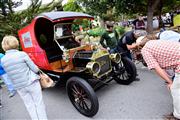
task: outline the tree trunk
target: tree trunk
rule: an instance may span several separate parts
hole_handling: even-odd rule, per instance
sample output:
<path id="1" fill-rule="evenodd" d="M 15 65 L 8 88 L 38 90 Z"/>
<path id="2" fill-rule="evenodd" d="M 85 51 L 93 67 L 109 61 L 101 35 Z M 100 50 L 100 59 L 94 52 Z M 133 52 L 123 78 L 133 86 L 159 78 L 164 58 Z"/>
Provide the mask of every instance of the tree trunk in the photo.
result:
<path id="1" fill-rule="evenodd" d="M 148 2 L 148 6 L 147 19 L 147 31 L 148 33 L 152 33 L 153 31 L 153 11 L 154 13 L 152 6 L 152 2 L 151 0 L 148 1 L 151 1 L 151 2 Z"/>
<path id="2" fill-rule="evenodd" d="M 157 1 L 152 0 L 148 0 L 148 3 L 147 8 L 148 6 L 147 11 L 148 9 L 147 14 L 147 32 L 149 33 L 153 33 L 153 17 L 154 11 L 157 7 L 160 2 L 160 0 L 155 0 Z"/>
<path id="3" fill-rule="evenodd" d="M 163 25 L 162 17 L 161 19 L 161 17 L 163 5 L 163 1 L 161 0 L 160 1 L 160 2 L 158 6 L 158 10 L 159 18 L 159 28 L 165 27 Z"/>

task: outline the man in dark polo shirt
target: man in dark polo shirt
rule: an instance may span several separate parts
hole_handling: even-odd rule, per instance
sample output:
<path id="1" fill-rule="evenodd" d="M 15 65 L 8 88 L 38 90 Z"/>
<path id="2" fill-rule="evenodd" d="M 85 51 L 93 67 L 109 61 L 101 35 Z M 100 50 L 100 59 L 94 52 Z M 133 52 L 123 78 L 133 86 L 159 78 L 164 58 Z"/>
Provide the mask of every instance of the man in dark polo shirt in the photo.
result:
<path id="1" fill-rule="evenodd" d="M 147 34 L 146 31 L 139 30 L 133 31 L 134 30 L 127 32 L 120 38 L 120 39 L 116 48 L 116 52 L 117 51 L 119 52 L 124 54 L 121 54 L 127 57 L 132 60 L 132 58 L 130 50 L 137 48 L 139 45 L 140 44 L 136 43 L 136 39 L 141 36 L 143 36 Z"/>
<path id="2" fill-rule="evenodd" d="M 127 57 L 132 60 L 132 58 L 130 50 L 137 48 L 139 45 L 139 43 L 136 43 L 136 39 L 141 36 L 143 36 L 147 34 L 146 31 L 139 30 L 133 31 L 134 30 L 127 32 L 120 38 L 120 39 L 116 48 L 115 47 L 115 51 L 121 53 L 121 54 L 123 57 Z M 140 79 L 136 77 L 136 81 L 139 81 Z M 138 74 L 137 75 L 138 77 Z"/>

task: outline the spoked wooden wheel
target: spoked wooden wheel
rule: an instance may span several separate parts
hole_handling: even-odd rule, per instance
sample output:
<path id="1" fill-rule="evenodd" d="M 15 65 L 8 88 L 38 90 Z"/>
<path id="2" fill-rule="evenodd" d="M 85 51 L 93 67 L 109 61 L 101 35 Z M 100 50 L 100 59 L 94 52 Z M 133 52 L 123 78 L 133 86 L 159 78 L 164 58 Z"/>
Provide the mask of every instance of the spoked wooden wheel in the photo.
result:
<path id="1" fill-rule="evenodd" d="M 91 117 L 93 116 L 98 112 L 99 106 L 98 100 L 96 95 L 94 91 L 90 85 L 83 79 L 78 77 L 74 77 L 70 78 L 67 82 L 66 87 L 69 98 L 71 102 L 78 111 L 82 114 L 86 116 Z"/>
<path id="2" fill-rule="evenodd" d="M 136 76 L 137 73 L 135 64 L 128 58 L 126 57 L 122 57 L 122 61 L 117 65 L 116 64 L 116 69 L 114 70 L 118 71 L 118 75 L 116 75 L 116 77 L 114 79 L 117 83 L 127 85 L 131 83 L 131 82 L 135 80 Z"/>

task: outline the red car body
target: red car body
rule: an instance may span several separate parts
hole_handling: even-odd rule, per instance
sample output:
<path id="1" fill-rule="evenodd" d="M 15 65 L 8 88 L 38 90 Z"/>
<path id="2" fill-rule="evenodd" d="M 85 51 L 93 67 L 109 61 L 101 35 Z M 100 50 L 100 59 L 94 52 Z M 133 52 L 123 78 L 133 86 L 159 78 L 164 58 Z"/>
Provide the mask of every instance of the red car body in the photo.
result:
<path id="1" fill-rule="evenodd" d="M 82 18 L 93 19 L 93 17 L 89 15 L 83 13 L 71 12 L 47 12 L 49 13 L 44 13 L 34 18 L 30 24 L 18 31 L 18 33 L 22 50 L 26 52 L 35 63 L 37 65 L 42 69 L 47 70 L 53 70 L 58 72 L 62 72 L 61 71 L 57 71 L 53 66 L 56 66 L 54 62 L 54 65 L 50 63 L 47 57 L 46 51 L 41 47 L 39 41 L 37 37 L 36 31 L 38 31 L 38 29 L 44 29 L 42 28 L 38 28 L 36 27 L 40 24 L 42 24 L 42 26 L 46 26 L 46 23 L 49 23 L 53 25 L 58 23 L 62 23 L 64 22 Z M 72 64 L 68 64 L 68 68 L 67 71 L 73 68 Z M 48 32 L 52 32 L 50 33 L 54 34 L 52 28 L 51 31 L 46 31 L 46 34 L 48 34 Z M 73 50 L 70 51 L 71 55 L 73 54 Z M 87 47 L 86 45 L 86 49 L 89 49 L 88 45 Z M 67 64 L 63 61 L 62 60 L 63 64 Z M 53 42 L 53 37 L 52 40 Z"/>

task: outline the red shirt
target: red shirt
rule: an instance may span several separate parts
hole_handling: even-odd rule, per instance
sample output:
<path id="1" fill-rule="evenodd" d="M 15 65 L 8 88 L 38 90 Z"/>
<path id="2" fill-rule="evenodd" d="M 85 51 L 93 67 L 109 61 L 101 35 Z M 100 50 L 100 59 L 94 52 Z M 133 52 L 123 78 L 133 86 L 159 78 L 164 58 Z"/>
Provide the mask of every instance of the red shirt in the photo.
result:
<path id="1" fill-rule="evenodd" d="M 180 44 L 179 42 L 169 41 L 154 40 L 147 42 L 145 46 L 143 47 L 142 52 L 141 50 L 144 59 L 147 64 L 149 69 L 152 69 L 156 67 L 157 66 L 159 66 L 164 69 L 170 69 L 170 68 L 175 70 L 175 72 L 180 73 Z"/>

